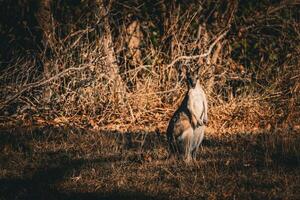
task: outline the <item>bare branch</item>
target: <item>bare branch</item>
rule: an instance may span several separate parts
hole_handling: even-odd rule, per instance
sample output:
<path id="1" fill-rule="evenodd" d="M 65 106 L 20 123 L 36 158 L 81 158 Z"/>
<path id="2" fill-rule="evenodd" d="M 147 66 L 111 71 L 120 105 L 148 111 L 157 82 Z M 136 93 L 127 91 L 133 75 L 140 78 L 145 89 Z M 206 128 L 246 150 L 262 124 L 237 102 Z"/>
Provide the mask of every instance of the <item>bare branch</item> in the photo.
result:
<path id="1" fill-rule="evenodd" d="M 223 33 L 217 37 L 214 41 L 210 46 L 206 53 L 198 55 L 190 56 L 180 56 L 174 60 L 169 64 L 168 65 L 167 67 L 171 67 L 172 66 L 176 63 L 181 60 L 192 60 L 201 58 L 209 56 L 211 53 L 216 44 L 223 38 L 225 37 L 229 30 L 228 29 L 223 32 L 225 33 Z"/>
<path id="2" fill-rule="evenodd" d="M 31 89 L 39 87 L 49 83 L 57 79 L 62 77 L 68 73 L 72 71 L 79 71 L 90 67 L 90 65 L 84 65 L 84 66 L 76 68 L 72 67 L 73 68 L 69 68 L 48 79 L 39 81 L 37 82 L 32 83 L 25 85 L 23 89 L 8 99 L 3 102 L 0 103 L 0 110 L 1 110 L 11 102 L 20 96 L 25 92 L 31 90 Z"/>

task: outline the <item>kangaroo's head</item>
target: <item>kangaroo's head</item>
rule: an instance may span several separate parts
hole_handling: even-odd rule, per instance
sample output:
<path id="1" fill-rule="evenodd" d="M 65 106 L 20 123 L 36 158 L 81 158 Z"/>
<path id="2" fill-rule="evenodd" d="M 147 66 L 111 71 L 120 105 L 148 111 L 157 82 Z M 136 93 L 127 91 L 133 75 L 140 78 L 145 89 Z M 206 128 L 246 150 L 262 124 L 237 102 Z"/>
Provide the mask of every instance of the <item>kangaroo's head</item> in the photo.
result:
<path id="1" fill-rule="evenodd" d="M 198 83 L 199 85 L 199 77 L 198 73 L 192 73 L 188 70 L 186 73 L 187 84 L 189 89 L 193 89 L 195 88 Z"/>

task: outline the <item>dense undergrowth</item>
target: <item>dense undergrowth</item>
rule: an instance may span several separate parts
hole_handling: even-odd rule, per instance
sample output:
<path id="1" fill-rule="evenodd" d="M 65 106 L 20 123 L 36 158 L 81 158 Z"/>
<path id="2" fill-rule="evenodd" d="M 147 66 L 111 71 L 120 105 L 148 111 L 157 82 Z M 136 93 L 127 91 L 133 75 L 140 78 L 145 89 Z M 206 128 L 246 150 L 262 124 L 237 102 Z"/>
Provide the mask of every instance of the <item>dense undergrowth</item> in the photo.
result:
<path id="1" fill-rule="evenodd" d="M 216 1 L 190 2 L 173 1 L 172 3 L 143 1 L 113 1 L 108 16 L 115 56 L 125 90 L 119 97 L 115 82 L 111 80 L 107 57 L 103 49 L 103 19 L 97 12 L 97 4 L 93 1 L 85 1 L 69 3 L 64 1 L 54 1 L 52 7 L 52 40 L 43 41 L 41 29 L 36 21 L 38 2 L 25 0 L 13 5 L 7 1 L 2 1 L 1 41 L 3 45 L 1 55 L 1 126 L 25 125 L 47 123 L 74 123 L 81 126 L 96 128 L 107 127 L 121 130 L 140 129 L 164 129 L 169 118 L 180 102 L 186 90 L 183 72 L 183 67 L 199 72 L 201 81 L 209 97 L 210 117 L 210 128 L 227 132 L 231 130 L 244 131 L 263 129 L 273 129 L 280 126 L 297 128 L 299 112 L 299 12 L 299 6 L 296 2 L 272 1 L 221 3 Z M 44 96 L 45 90 L 51 94 L 45 100 Z M 52 69 L 48 75 L 43 72 L 46 68 Z M 197 55 L 208 54 L 202 57 Z M 152 2 L 156 7 L 151 6 Z"/>

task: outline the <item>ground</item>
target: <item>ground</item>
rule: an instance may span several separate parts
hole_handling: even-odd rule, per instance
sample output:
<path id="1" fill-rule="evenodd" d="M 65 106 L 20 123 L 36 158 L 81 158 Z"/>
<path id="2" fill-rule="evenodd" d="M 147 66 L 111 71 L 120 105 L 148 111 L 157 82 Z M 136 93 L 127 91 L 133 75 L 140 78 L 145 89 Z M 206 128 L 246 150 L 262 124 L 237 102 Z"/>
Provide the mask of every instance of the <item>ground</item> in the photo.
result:
<path id="1" fill-rule="evenodd" d="M 47 126 L 45 127 L 17 128 L 9 130 L 1 130 L 0 135 L 0 199 L 157 199 L 300 199 L 300 135 L 291 132 L 273 133 L 245 133 L 216 135 L 218 134 L 207 134 L 195 162 L 187 164 L 179 160 L 168 159 L 167 145 L 164 133 L 128 133 L 89 131 L 80 128 Z"/>

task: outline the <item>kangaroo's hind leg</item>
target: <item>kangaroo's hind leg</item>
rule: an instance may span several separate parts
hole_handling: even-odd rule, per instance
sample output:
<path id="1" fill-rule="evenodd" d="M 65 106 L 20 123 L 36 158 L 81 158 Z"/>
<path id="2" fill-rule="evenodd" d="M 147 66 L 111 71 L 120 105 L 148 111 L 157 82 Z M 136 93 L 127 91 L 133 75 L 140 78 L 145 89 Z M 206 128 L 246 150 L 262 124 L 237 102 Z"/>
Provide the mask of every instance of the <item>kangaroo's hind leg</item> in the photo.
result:
<path id="1" fill-rule="evenodd" d="M 196 159 L 197 154 L 199 147 L 203 140 L 204 136 L 204 132 L 205 126 L 201 126 L 197 127 L 194 131 L 194 135 L 192 154 L 193 159 Z"/>
<path id="2" fill-rule="evenodd" d="M 171 138 L 170 138 L 168 142 L 169 142 L 169 158 L 174 158 L 178 157 L 178 154 L 179 156 L 181 149 L 180 151 L 180 146 L 178 142 L 177 143 L 174 137 L 173 137 Z"/>
<path id="3" fill-rule="evenodd" d="M 184 158 L 185 162 L 189 163 L 191 159 L 191 154 L 193 142 L 193 129 L 194 128 L 190 127 L 183 132 L 181 136 L 179 136 L 179 140 L 182 145 L 183 152 L 184 154 Z"/>

